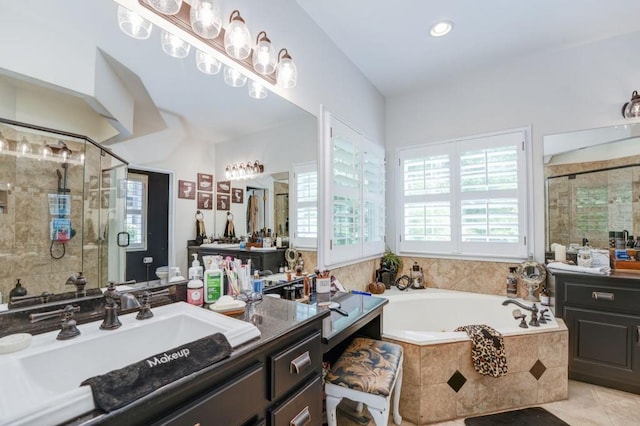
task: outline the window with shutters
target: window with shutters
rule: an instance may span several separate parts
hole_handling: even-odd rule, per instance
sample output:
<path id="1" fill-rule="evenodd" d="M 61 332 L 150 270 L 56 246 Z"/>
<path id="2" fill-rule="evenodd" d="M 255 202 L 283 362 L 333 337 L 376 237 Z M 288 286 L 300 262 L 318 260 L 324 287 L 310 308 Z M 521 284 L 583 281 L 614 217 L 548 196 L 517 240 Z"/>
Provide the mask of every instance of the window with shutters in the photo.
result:
<path id="1" fill-rule="evenodd" d="M 294 190 L 293 211 L 295 215 L 293 239 L 294 246 L 304 248 L 317 248 L 318 222 L 318 183 L 317 162 L 309 162 L 311 163 L 299 164 L 294 165 L 294 172 L 293 176 L 294 182 L 293 188 Z"/>
<path id="2" fill-rule="evenodd" d="M 526 128 L 474 137 L 437 144 L 406 148 L 399 151 L 398 161 L 400 181 L 399 202 L 399 253 L 440 254 L 457 256 L 526 258 L 528 250 L 526 246 L 528 230 L 527 219 L 528 210 L 526 149 L 528 142 Z"/>
<path id="3" fill-rule="evenodd" d="M 126 195 L 126 229 L 130 236 L 128 251 L 145 251 L 147 248 L 147 216 L 148 176 L 129 172 L 126 183 L 127 192 Z"/>

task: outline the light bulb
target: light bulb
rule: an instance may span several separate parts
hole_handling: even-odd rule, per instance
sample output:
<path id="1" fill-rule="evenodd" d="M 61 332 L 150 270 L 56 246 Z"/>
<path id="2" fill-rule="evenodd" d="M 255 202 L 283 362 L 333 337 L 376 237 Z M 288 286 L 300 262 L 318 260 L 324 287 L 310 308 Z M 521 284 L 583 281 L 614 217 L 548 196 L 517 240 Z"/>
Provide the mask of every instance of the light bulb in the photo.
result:
<path id="1" fill-rule="evenodd" d="M 219 73 L 221 66 L 221 62 L 217 59 L 211 55 L 198 49 L 196 51 L 196 63 L 198 70 L 206 74 L 211 74 L 211 75 Z"/>
<path id="2" fill-rule="evenodd" d="M 190 48 L 190 44 L 186 42 L 177 36 L 163 29 L 161 36 L 161 42 L 162 50 L 170 56 L 176 58 L 183 58 L 189 55 Z"/>
<path id="3" fill-rule="evenodd" d="M 291 57 L 288 53 L 286 49 L 282 49 L 279 54 L 279 58 L 278 65 L 276 71 L 276 77 L 278 85 L 284 88 L 292 88 L 296 86 L 297 82 L 297 70 L 296 66 Z M 281 54 L 284 52 L 284 55 Z"/>
<path id="4" fill-rule="evenodd" d="M 16 152 L 20 155 L 26 155 L 31 153 L 31 146 L 24 136 L 19 143 L 16 148 Z"/>
<path id="5" fill-rule="evenodd" d="M 42 159 L 47 159 L 51 157 L 52 157 L 53 153 L 51 149 L 48 145 L 44 144 L 40 151 L 40 156 L 41 154 Z"/>
<path id="6" fill-rule="evenodd" d="M 250 80 L 248 88 L 250 98 L 251 97 L 257 99 L 262 99 L 266 98 L 268 93 L 264 85 L 260 82 L 254 80 Z"/>
<path id="7" fill-rule="evenodd" d="M 258 34 L 256 46 L 253 52 L 253 57 L 252 57 L 254 68 L 259 74 L 268 75 L 275 71 L 276 63 L 276 55 L 270 40 L 264 31 Z"/>
<path id="8" fill-rule="evenodd" d="M 241 87 L 245 85 L 248 77 L 236 69 L 225 65 L 224 72 L 224 82 L 233 87 Z"/>
<path id="9" fill-rule="evenodd" d="M 246 59 L 249 55 L 251 51 L 251 35 L 244 21 L 241 17 L 238 10 L 234 10 L 231 15 L 229 24 L 225 32 L 224 43 L 227 54 L 233 58 L 238 59 Z"/>
<path id="10" fill-rule="evenodd" d="M 182 5 L 182 0 L 146 0 L 149 5 L 156 10 L 161 13 L 168 15 L 173 15 L 177 13 L 180 9 Z"/>
<path id="11" fill-rule="evenodd" d="M 195 33 L 204 38 L 211 39 L 216 38 L 219 34 L 222 26 L 221 15 L 217 0 L 193 0 L 191 5 L 190 14 L 190 20 L 191 26 Z"/>
<path id="12" fill-rule="evenodd" d="M 152 23 L 143 18 L 136 13 L 120 5 L 118 7 L 118 23 L 121 30 L 130 37 L 137 39 L 145 39 L 149 38 L 153 27 Z"/>
<path id="13" fill-rule="evenodd" d="M 0 131 L 0 152 L 3 152 L 8 150 L 9 148 L 7 140 L 4 137 Z"/>

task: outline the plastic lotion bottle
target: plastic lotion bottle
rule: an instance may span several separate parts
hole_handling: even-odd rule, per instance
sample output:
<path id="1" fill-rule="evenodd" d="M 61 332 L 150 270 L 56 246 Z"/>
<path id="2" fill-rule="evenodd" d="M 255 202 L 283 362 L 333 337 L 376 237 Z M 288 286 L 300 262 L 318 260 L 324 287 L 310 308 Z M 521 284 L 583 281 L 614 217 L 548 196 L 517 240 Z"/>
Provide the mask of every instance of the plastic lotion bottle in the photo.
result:
<path id="1" fill-rule="evenodd" d="M 197 253 L 192 254 L 192 255 L 194 259 L 192 262 L 192 266 L 189 268 L 188 272 L 188 276 L 189 280 L 196 279 L 202 279 L 203 277 L 203 269 L 199 262 L 197 257 Z"/>
<path id="2" fill-rule="evenodd" d="M 204 285 L 201 279 L 201 272 L 202 268 L 199 266 L 199 262 L 197 259 L 197 254 L 194 254 L 194 259 L 192 263 L 192 267 L 188 271 L 189 277 L 189 281 L 187 285 L 187 302 L 194 305 L 199 306 L 203 305 L 204 298 L 203 289 Z"/>
<path id="3" fill-rule="evenodd" d="M 213 303 L 217 301 L 219 297 L 223 295 L 223 277 L 222 270 L 218 269 L 212 269 L 205 271 L 204 275 L 205 295 L 205 303 Z"/>

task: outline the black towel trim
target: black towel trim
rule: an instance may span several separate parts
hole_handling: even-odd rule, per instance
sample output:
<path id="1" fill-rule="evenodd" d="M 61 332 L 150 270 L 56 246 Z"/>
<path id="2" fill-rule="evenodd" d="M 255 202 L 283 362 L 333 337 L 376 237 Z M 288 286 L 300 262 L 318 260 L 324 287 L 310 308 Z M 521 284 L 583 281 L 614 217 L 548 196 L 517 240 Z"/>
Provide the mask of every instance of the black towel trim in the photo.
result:
<path id="1" fill-rule="evenodd" d="M 229 356 L 231 352 L 231 346 L 226 337 L 221 332 L 211 335 L 157 354 L 135 363 L 102 375 L 92 377 L 82 382 L 81 386 L 87 385 L 91 387 L 96 407 L 108 413 L 124 406 L 146 395 L 167 384 L 211 365 Z"/>

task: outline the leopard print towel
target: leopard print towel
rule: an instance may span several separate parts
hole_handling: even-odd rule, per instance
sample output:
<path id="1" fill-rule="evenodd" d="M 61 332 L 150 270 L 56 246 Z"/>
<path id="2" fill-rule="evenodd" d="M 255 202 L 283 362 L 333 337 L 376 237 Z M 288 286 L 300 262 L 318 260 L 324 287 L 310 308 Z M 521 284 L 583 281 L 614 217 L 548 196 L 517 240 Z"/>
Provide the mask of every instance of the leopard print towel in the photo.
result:
<path id="1" fill-rule="evenodd" d="M 455 331 L 465 331 L 472 341 L 472 358 L 475 370 L 480 374 L 489 376 L 498 377 L 506 375 L 508 371 L 506 356 L 503 339 L 501 334 L 490 326 L 481 324 L 479 325 L 470 325 L 458 327 Z"/>

